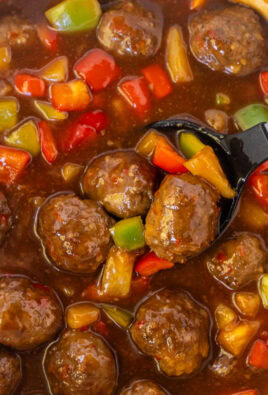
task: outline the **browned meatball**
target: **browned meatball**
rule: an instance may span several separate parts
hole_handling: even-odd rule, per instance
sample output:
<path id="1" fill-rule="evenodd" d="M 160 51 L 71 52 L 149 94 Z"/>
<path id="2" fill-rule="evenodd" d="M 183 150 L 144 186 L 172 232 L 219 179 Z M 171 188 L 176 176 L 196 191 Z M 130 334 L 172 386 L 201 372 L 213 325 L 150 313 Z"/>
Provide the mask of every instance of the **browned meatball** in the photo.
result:
<path id="1" fill-rule="evenodd" d="M 106 258 L 111 245 L 111 236 L 108 228 L 113 225 L 113 220 L 109 217 L 97 203 L 91 200 L 82 200 L 73 194 L 61 194 L 48 199 L 39 211 L 37 222 L 37 233 L 41 240 L 47 256 L 51 260 L 54 265 L 63 270 L 79 273 L 94 273 L 98 267 Z"/>
<path id="2" fill-rule="evenodd" d="M 166 176 L 155 195 L 155 199 L 146 218 L 145 237 L 147 245 L 160 257 L 175 262 L 184 263 L 187 258 L 202 252 L 214 240 L 217 230 L 219 211 L 217 206 L 218 194 L 211 186 L 201 179 L 190 174 L 184 174 L 182 175 L 170 175 Z"/>
<path id="3" fill-rule="evenodd" d="M 0 19 L 0 44 L 7 44 L 12 47 L 25 49 L 30 47 L 37 42 L 37 37 L 36 32 L 34 26 L 29 23 L 24 19 L 16 15 L 9 15 Z"/>
<path id="4" fill-rule="evenodd" d="M 63 323 L 63 314 L 61 305 L 54 292 L 47 287 L 32 282 L 27 278 L 20 276 L 4 276 L 0 278 L 0 343 L 14 348 L 20 350 L 30 349 L 43 343 L 51 339 L 60 329 Z"/>
<path id="5" fill-rule="evenodd" d="M 1 349 L 0 352 L 0 395 L 10 395 L 14 393 L 20 382 L 22 377 L 21 366 L 21 362 L 19 357 L 14 353 L 8 350 Z"/>
<path id="6" fill-rule="evenodd" d="M 45 361 L 45 369 L 50 388 L 54 395 L 110 395 L 114 390 L 117 379 L 117 370 L 114 356 L 108 347 L 100 337 L 90 332 L 82 332 L 66 330 L 57 343 L 51 346 L 47 353 Z"/>
<path id="7" fill-rule="evenodd" d="M 151 381 L 147 380 L 140 380 L 132 383 L 127 387 L 123 389 L 120 393 L 120 395 L 165 395 L 166 393 L 155 383 Z"/>
<path id="8" fill-rule="evenodd" d="M 190 22 L 189 28 L 190 34 L 190 44 L 192 52 L 196 59 L 205 64 L 213 70 L 218 70 L 227 73 L 243 76 L 256 71 L 261 67 L 265 60 L 265 47 L 263 34 L 259 18 L 253 11 L 247 8 L 238 6 L 234 6 L 219 10 L 207 11 L 194 15 Z"/>
<path id="9" fill-rule="evenodd" d="M 141 56 L 139 55 L 150 56 L 154 56 L 161 44 L 163 24 L 161 12 L 156 5 L 147 0 L 143 1 L 137 0 L 135 1 L 121 1 L 112 9 L 104 13 L 99 25 L 97 32 L 98 39 L 102 45 L 108 49 L 116 52 L 121 55 Z"/>
<path id="10" fill-rule="evenodd" d="M 3 193 L 0 192 L 0 246 L 3 242 L 6 234 L 10 228 L 12 224 L 11 210 L 10 210 L 5 197 Z"/>
<path id="11" fill-rule="evenodd" d="M 156 177 L 156 169 L 152 166 L 142 157 L 132 151 L 124 151 L 120 152 L 114 152 L 100 156 L 90 164 L 84 176 L 83 185 L 84 192 L 93 199 L 99 200 L 104 206 L 107 211 L 121 218 L 126 218 L 139 215 L 145 215 L 149 208 L 153 197 L 153 193 L 155 189 Z"/>
<path id="12" fill-rule="evenodd" d="M 212 250 L 206 258 L 206 263 L 209 271 L 214 277 L 228 287 L 236 290 L 246 285 L 252 281 L 257 279 L 263 272 L 264 268 L 263 268 L 267 255 L 264 251 L 258 238 L 248 233 L 243 233 L 236 236 L 232 239 L 228 240 Z"/>
<path id="13" fill-rule="evenodd" d="M 159 368 L 165 373 L 170 376 L 179 376 L 183 374 L 189 374 L 199 368 L 204 358 L 206 358 L 209 350 L 208 335 L 209 321 L 207 312 L 189 297 L 186 293 L 178 291 L 163 290 L 158 292 L 145 301 L 140 307 L 136 316 L 136 320 L 131 328 L 131 335 L 135 343 L 143 352 L 152 356 L 158 364 Z"/>

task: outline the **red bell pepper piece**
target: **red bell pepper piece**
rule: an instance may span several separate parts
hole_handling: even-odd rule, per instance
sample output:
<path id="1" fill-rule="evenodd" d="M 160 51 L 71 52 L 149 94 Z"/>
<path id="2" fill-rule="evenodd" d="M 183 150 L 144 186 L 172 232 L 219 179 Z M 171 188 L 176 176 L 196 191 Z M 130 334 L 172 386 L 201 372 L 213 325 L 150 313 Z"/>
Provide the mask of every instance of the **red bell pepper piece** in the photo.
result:
<path id="1" fill-rule="evenodd" d="M 106 115 L 101 110 L 97 110 L 92 112 L 88 112 L 78 117 L 75 121 L 70 124 L 65 133 L 63 133 L 60 146 L 63 152 L 67 152 L 71 150 L 79 145 L 83 142 L 92 142 L 97 138 L 97 134 L 106 127 L 108 123 L 108 119 Z"/>
<path id="2" fill-rule="evenodd" d="M 171 93 L 172 89 L 171 83 L 170 82 L 165 71 L 159 65 L 155 64 L 149 66 L 142 70 L 142 72 L 149 85 L 149 86 L 152 90 L 155 96 L 159 99 L 163 98 Z"/>
<path id="3" fill-rule="evenodd" d="M 268 207 L 268 161 L 266 161 L 259 167 L 257 169 L 250 177 L 248 183 L 251 186 L 252 190 L 262 205 Z"/>
<path id="4" fill-rule="evenodd" d="M 110 55 L 101 49 L 93 49 L 87 53 L 84 57 L 77 62 L 74 68 L 75 73 L 84 79 L 93 91 L 99 91 L 105 88 L 115 80 L 119 77 L 121 71 L 115 62 L 114 58 Z"/>
<path id="5" fill-rule="evenodd" d="M 118 88 L 119 92 L 125 99 L 135 110 L 139 116 L 143 119 L 147 116 L 150 111 L 151 107 L 151 98 L 149 89 L 144 77 L 129 77 L 131 78 L 124 79 L 120 82 Z"/>
<path id="6" fill-rule="evenodd" d="M 173 267 L 175 263 L 159 258 L 154 252 L 150 252 L 140 258 L 135 267 L 135 271 L 142 276 L 150 276 L 155 273 L 161 270 L 165 269 L 169 269 Z"/>
<path id="7" fill-rule="evenodd" d="M 258 395 L 258 391 L 255 389 L 248 389 L 248 390 L 237 392 L 230 395 Z"/>
<path id="8" fill-rule="evenodd" d="M 36 26 L 38 36 L 42 44 L 48 49 L 53 52 L 56 52 L 58 49 L 58 36 L 57 32 L 51 29 L 50 29 L 48 25 L 44 23 L 40 24 Z"/>
<path id="9" fill-rule="evenodd" d="M 174 148 L 164 139 L 159 139 L 157 142 L 152 160 L 153 164 L 168 172 L 173 174 L 180 173 L 184 173 L 188 171 L 184 165 L 186 160 L 178 154 Z"/>
<path id="10" fill-rule="evenodd" d="M 16 90 L 21 94 L 28 96 L 40 97 L 44 97 L 45 95 L 46 89 L 46 85 L 44 81 L 40 78 L 27 74 L 17 74 L 14 81 Z"/>
<path id="11" fill-rule="evenodd" d="M 58 155 L 58 151 L 56 145 L 56 143 L 49 124 L 45 121 L 39 121 L 38 124 L 39 135 L 40 135 L 41 148 L 44 159 L 49 163 L 51 163 L 55 161 Z"/>
<path id="12" fill-rule="evenodd" d="M 264 341 L 257 339 L 254 343 L 249 353 L 248 358 L 248 363 L 252 366 L 263 369 L 268 369 L 268 346 Z"/>
<path id="13" fill-rule="evenodd" d="M 14 182 L 17 178 L 23 171 L 31 160 L 31 155 L 24 151 L 13 148 L 0 145 L 0 182 L 5 184 L 9 184 Z"/>
<path id="14" fill-rule="evenodd" d="M 265 95 L 268 95 L 268 71 L 264 71 L 260 73 L 259 77 L 260 85 L 262 90 Z"/>
<path id="15" fill-rule="evenodd" d="M 85 110 L 88 106 L 92 99 L 92 96 L 86 84 L 83 80 L 73 80 L 66 83 L 58 83 L 51 85 L 51 89 L 50 94 L 52 103 L 55 108 L 61 111 L 81 111 Z"/>

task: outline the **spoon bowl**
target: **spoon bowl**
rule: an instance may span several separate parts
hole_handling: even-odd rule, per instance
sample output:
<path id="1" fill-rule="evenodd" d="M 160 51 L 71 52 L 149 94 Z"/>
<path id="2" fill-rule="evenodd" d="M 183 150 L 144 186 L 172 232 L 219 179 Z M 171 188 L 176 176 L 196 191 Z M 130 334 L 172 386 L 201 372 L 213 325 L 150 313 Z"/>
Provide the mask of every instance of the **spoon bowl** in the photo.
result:
<path id="1" fill-rule="evenodd" d="M 259 166 L 268 159 L 268 123 L 261 123 L 247 130 L 240 133 L 227 135 L 216 132 L 212 129 L 194 121 L 181 118 L 173 118 L 161 121 L 150 124 L 148 128 L 157 130 L 162 133 L 175 134 L 175 143 L 179 149 L 179 135 L 183 132 L 190 132 L 198 137 L 203 143 L 212 147 L 219 160 L 223 170 L 236 194 L 233 199 L 222 199 L 221 212 L 219 227 L 218 238 L 224 233 L 234 217 L 243 189 L 250 174 Z"/>

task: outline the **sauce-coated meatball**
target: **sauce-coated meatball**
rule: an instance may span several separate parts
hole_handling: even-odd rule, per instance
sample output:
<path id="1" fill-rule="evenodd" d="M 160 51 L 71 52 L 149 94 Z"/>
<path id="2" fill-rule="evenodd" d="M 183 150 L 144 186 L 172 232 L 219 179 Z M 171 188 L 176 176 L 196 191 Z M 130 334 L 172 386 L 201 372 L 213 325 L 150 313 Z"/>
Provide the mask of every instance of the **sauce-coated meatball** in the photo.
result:
<path id="1" fill-rule="evenodd" d="M 38 215 L 36 228 L 37 233 L 41 240 L 47 256 L 49 260 L 60 269 L 72 272 L 81 273 L 94 273 L 98 267 L 106 258 L 111 245 L 111 236 L 108 228 L 113 225 L 113 220 L 106 214 L 99 204 L 91 200 L 82 200 L 73 194 L 61 194 L 48 199 L 41 208 Z"/>
<path id="2" fill-rule="evenodd" d="M 260 68 L 265 60 L 265 50 L 264 39 L 260 22 L 258 16 L 251 10 L 244 7 L 235 6 L 219 10 L 206 11 L 194 15 L 190 22 L 189 28 L 190 32 L 190 43 L 192 52 L 196 59 L 205 64 L 213 70 L 218 70 L 227 73 L 243 76 L 254 72 Z"/>
<path id="3" fill-rule="evenodd" d="M 145 215 L 149 208 L 152 200 L 155 187 L 156 177 L 156 169 L 152 166 L 142 157 L 132 151 L 123 151 L 121 152 L 113 152 L 96 158 L 89 166 L 84 176 L 83 185 L 84 192 L 93 199 L 99 200 L 104 206 L 107 211 L 121 218 L 126 218 L 139 215 Z"/>
<path id="4" fill-rule="evenodd" d="M 132 383 L 127 387 L 123 389 L 120 393 L 120 395 L 165 395 L 166 393 L 155 383 L 151 381 L 147 380 L 140 380 Z"/>
<path id="5" fill-rule="evenodd" d="M 0 352 L 0 395 L 10 395 L 14 393 L 20 382 L 22 377 L 21 366 L 21 362 L 19 357 L 14 353 L 8 350 L 1 349 Z"/>
<path id="6" fill-rule="evenodd" d="M 236 236 L 232 239 L 228 240 L 212 250 L 206 258 L 206 263 L 209 271 L 215 278 L 231 289 L 238 289 L 257 279 L 263 272 L 265 260 L 267 259 L 267 255 L 263 249 L 260 241 L 257 237 L 247 233 L 243 233 Z"/>
<path id="7" fill-rule="evenodd" d="M 6 234 L 10 228 L 12 224 L 11 210 L 10 210 L 5 197 L 3 193 L 0 192 L 0 246 L 3 242 Z"/>
<path id="8" fill-rule="evenodd" d="M 63 334 L 58 342 L 54 344 L 48 349 L 45 361 L 45 368 L 51 391 L 55 395 L 108 395 L 113 393 L 116 384 L 117 376 L 116 362 L 112 353 L 108 347 L 100 337 L 90 332 L 82 332 L 67 330 Z"/>
<path id="9" fill-rule="evenodd" d="M 208 336 L 209 324 L 208 313 L 185 293 L 178 291 L 162 290 L 147 299 L 139 308 L 136 316 L 136 320 L 130 330 L 132 338 L 136 344 L 143 352 L 152 356 L 158 364 L 160 369 L 169 376 L 179 376 L 183 374 L 189 374 L 199 368 L 203 360 L 207 357 L 209 350 Z"/>
<path id="10" fill-rule="evenodd" d="M 97 33 L 98 39 L 103 46 L 110 50 L 114 51 L 120 55 L 126 55 L 137 56 L 141 55 L 148 56 L 152 56 L 156 53 L 160 46 L 162 37 L 162 32 L 163 24 L 161 12 L 156 5 L 147 0 L 141 1 L 122 1 L 112 9 L 104 13 L 99 25 Z"/>
<path id="11" fill-rule="evenodd" d="M 8 44 L 12 47 L 18 48 L 22 48 L 24 49 L 31 46 L 37 42 L 37 35 L 34 26 L 30 24 L 27 20 L 16 15 L 9 15 L 4 17 L 0 21 L 0 45 Z"/>
<path id="12" fill-rule="evenodd" d="M 219 211 L 217 206 L 218 194 L 211 186 L 201 179 L 190 174 L 184 174 L 182 175 L 170 175 L 166 176 L 155 195 L 155 199 L 146 218 L 145 237 L 147 245 L 160 257 L 175 262 L 184 263 L 187 258 L 202 252 L 215 238 L 217 230 Z"/>
<path id="13" fill-rule="evenodd" d="M 61 305 L 54 292 L 47 287 L 32 282 L 27 278 L 19 276 L 4 276 L 0 278 L 0 343 L 18 350 L 23 350 L 30 349 L 43 343 L 53 338 L 60 329 L 63 323 L 63 314 Z"/>

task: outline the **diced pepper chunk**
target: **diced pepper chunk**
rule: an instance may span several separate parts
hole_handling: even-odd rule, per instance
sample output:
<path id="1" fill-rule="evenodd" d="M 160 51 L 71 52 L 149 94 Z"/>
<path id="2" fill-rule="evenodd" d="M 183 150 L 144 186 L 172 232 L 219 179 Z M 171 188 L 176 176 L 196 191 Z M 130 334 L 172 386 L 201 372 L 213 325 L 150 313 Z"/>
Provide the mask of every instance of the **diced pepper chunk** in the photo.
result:
<path id="1" fill-rule="evenodd" d="M 40 78 L 27 74 L 17 74 L 14 81 L 15 87 L 18 92 L 23 95 L 37 97 L 44 97 L 45 95 L 46 89 L 46 85 L 44 81 Z"/>
<path id="2" fill-rule="evenodd" d="M 111 320 L 124 329 L 128 328 L 133 318 L 132 314 L 128 311 L 124 309 L 122 309 L 116 306 L 109 305 L 103 304 L 102 307 L 103 310 Z"/>
<path id="3" fill-rule="evenodd" d="M 22 149 L 28 152 L 33 156 L 37 156 L 40 152 L 41 147 L 40 146 L 39 136 L 38 131 L 36 125 L 33 120 L 29 120 L 19 126 L 8 135 L 4 139 L 7 145 L 18 148 Z"/>
<path id="4" fill-rule="evenodd" d="M 162 67 L 156 64 L 155 64 L 148 66 L 142 70 L 142 72 L 150 87 L 156 97 L 156 98 L 160 99 L 165 97 L 171 93 L 172 91 L 172 87 L 168 78 L 165 71 L 162 68 Z"/>
<path id="5" fill-rule="evenodd" d="M 68 78 L 68 60 L 66 56 L 61 56 L 53 60 L 43 67 L 39 72 L 39 76 L 45 80 L 51 82 L 65 82 Z"/>
<path id="6" fill-rule="evenodd" d="M 99 19 L 101 15 L 101 8 L 99 2 L 96 0 L 65 0 L 46 11 L 45 14 L 47 18 L 50 23 L 56 30 L 64 32 L 81 32 L 88 31 L 93 29 L 97 26 Z"/>
<path id="7" fill-rule="evenodd" d="M 264 94 L 267 95 L 268 93 L 268 71 L 264 71 L 262 72 L 261 72 L 259 77 L 260 83 L 261 88 Z"/>
<path id="8" fill-rule="evenodd" d="M 235 191 L 231 187 L 228 180 L 223 171 L 220 164 L 218 159 L 213 150 L 210 146 L 206 146 L 183 165 L 194 175 L 202 177 L 211 183 L 220 193 L 223 197 L 228 198 L 233 198 L 235 195 Z"/>
<path id="9" fill-rule="evenodd" d="M 81 80 L 73 80 L 66 83 L 56 83 L 51 86 L 50 94 L 52 103 L 55 108 L 61 111 L 82 111 L 86 109 L 91 101 L 92 97 L 87 86 L 85 82 Z"/>
<path id="10" fill-rule="evenodd" d="M 205 4 L 206 0 L 191 0 L 190 9 L 190 10 L 194 10 L 201 7 Z"/>
<path id="11" fill-rule="evenodd" d="M 216 104 L 219 106 L 226 106 L 230 104 L 231 102 L 231 100 L 229 96 L 223 93 L 220 92 L 216 94 Z"/>
<path id="12" fill-rule="evenodd" d="M 21 174 L 31 160 L 30 154 L 24 151 L 0 145 L 0 183 L 9 184 L 13 183 Z"/>
<path id="13" fill-rule="evenodd" d="M 0 99 L 0 132 L 2 132 L 15 126 L 18 120 L 19 105 L 17 100 L 14 98 L 9 97 L 5 97 Z"/>
<path id="14" fill-rule="evenodd" d="M 184 133 L 180 133 L 179 140 L 180 148 L 182 152 L 187 159 L 189 159 L 204 148 L 205 146 L 194 134 L 190 133 L 182 132 Z"/>
<path id="15" fill-rule="evenodd" d="M 0 46 L 0 71 L 5 71 L 9 69 L 11 61 L 12 56 L 11 53 L 11 48 L 8 46 Z"/>
<path id="16" fill-rule="evenodd" d="M 174 148 L 168 142 L 165 138 L 161 136 L 163 138 L 158 138 L 154 152 L 152 161 L 154 165 L 159 167 L 169 173 L 175 174 L 189 172 L 185 166 L 186 160 L 178 154 Z"/>
<path id="17" fill-rule="evenodd" d="M 51 103 L 45 102 L 46 101 L 35 100 L 34 103 L 35 108 L 36 108 L 43 117 L 45 119 L 51 121 L 60 121 L 64 120 L 68 118 L 68 113 L 63 111 L 60 111 L 54 108 Z"/>
<path id="18" fill-rule="evenodd" d="M 258 200 L 264 207 L 268 207 L 268 161 L 266 161 L 249 177 L 248 181 L 248 185 L 250 185 L 250 186 Z"/>
<path id="19" fill-rule="evenodd" d="M 156 273 L 161 270 L 168 269 L 174 267 L 174 263 L 163 259 L 158 257 L 154 252 L 150 252 L 140 258 L 135 267 L 135 271 L 140 275 L 143 276 L 150 276 Z"/>
<path id="20" fill-rule="evenodd" d="M 260 323 L 257 321 L 242 321 L 232 324 L 232 323 L 228 325 L 221 329 L 217 337 L 218 343 L 228 352 L 237 357 L 242 354 L 245 349 L 251 340 L 255 335 L 259 329 Z"/>
<path id="21" fill-rule="evenodd" d="M 268 309 L 268 274 L 263 274 L 260 279 L 259 282 L 258 286 L 259 292 L 262 302 L 264 308 L 267 309 Z"/>
<path id="22" fill-rule="evenodd" d="M 85 327 L 89 325 L 98 320 L 98 319 L 100 315 L 100 309 L 95 306 L 89 303 L 78 303 L 71 306 L 67 309 L 67 323 L 69 328 L 73 329 L 77 329 Z"/>
<path id="23" fill-rule="evenodd" d="M 129 104 L 137 113 L 143 120 L 149 113 L 151 109 L 151 97 L 149 89 L 144 78 L 145 77 L 133 77 L 131 78 L 123 79 L 118 86 L 118 90 L 119 92 Z"/>
<path id="24" fill-rule="evenodd" d="M 114 246 L 110 251 L 105 265 L 101 283 L 100 291 L 105 295 L 114 298 L 123 298 L 127 296 L 130 292 L 133 269 L 136 256 L 132 253 L 119 249 Z"/>
<path id="25" fill-rule="evenodd" d="M 136 152 L 143 156 L 148 157 L 146 158 L 151 158 L 153 154 L 159 137 L 165 138 L 164 137 L 154 130 L 150 130 L 149 132 L 144 135 L 138 143 L 136 147 Z"/>
<path id="26" fill-rule="evenodd" d="M 74 68 L 76 74 L 84 79 L 93 91 L 99 91 L 105 88 L 109 85 L 119 77 L 121 71 L 115 62 L 114 58 L 110 55 L 101 49 L 97 48 L 89 51 L 84 57 L 77 62 Z"/>
<path id="27" fill-rule="evenodd" d="M 218 328 L 221 329 L 225 328 L 225 327 L 231 323 L 233 323 L 237 320 L 237 316 L 236 314 L 231 308 L 224 304 L 219 304 L 216 309 L 215 312 L 215 320 Z"/>
<path id="28" fill-rule="evenodd" d="M 254 343 L 249 353 L 247 361 L 248 361 L 248 364 L 254 367 L 264 369 L 268 369 L 268 344 L 267 344 L 263 341 L 259 339 L 254 342 Z"/>
<path id="29" fill-rule="evenodd" d="M 171 79 L 174 83 L 182 83 L 189 82 L 193 80 L 193 76 L 191 68 L 189 62 L 187 54 L 187 48 L 183 38 L 182 30 L 180 26 L 174 24 L 169 30 L 167 39 L 166 58 L 167 67 L 169 71 Z"/>
<path id="30" fill-rule="evenodd" d="M 56 52 L 58 49 L 58 35 L 56 31 L 49 28 L 46 23 L 40 23 L 40 24 L 36 26 L 37 33 L 40 40 L 44 47 L 48 49 L 52 52 Z"/>
<path id="31" fill-rule="evenodd" d="M 234 119 L 238 126 L 243 130 L 249 129 L 250 128 L 262 122 L 268 122 L 268 106 L 267 106 L 263 104 L 258 103 L 254 104 L 251 104 L 237 111 L 234 115 Z"/>
<path id="32" fill-rule="evenodd" d="M 80 176 L 81 174 L 84 168 L 84 167 L 78 164 L 74 163 L 65 163 L 62 168 L 61 171 L 62 176 L 65 182 L 69 183 L 72 182 Z"/>
<path id="33" fill-rule="evenodd" d="M 38 121 L 38 126 L 40 138 L 41 148 L 42 154 L 45 160 L 49 163 L 51 163 L 55 161 L 58 155 L 58 151 L 56 145 L 56 143 L 49 124 L 45 121 L 40 121 L 39 123 Z"/>
<path id="34" fill-rule="evenodd" d="M 260 306 L 260 298 L 258 294 L 251 292 L 238 292 L 233 294 L 233 301 L 240 313 L 249 317 L 255 317 L 259 310 Z"/>
<path id="35" fill-rule="evenodd" d="M 114 241 L 117 247 L 125 249 L 130 251 L 138 249 L 144 247 L 145 243 L 144 232 L 144 226 L 141 217 L 137 216 L 132 218 L 124 219 L 116 223 L 110 230 Z"/>

